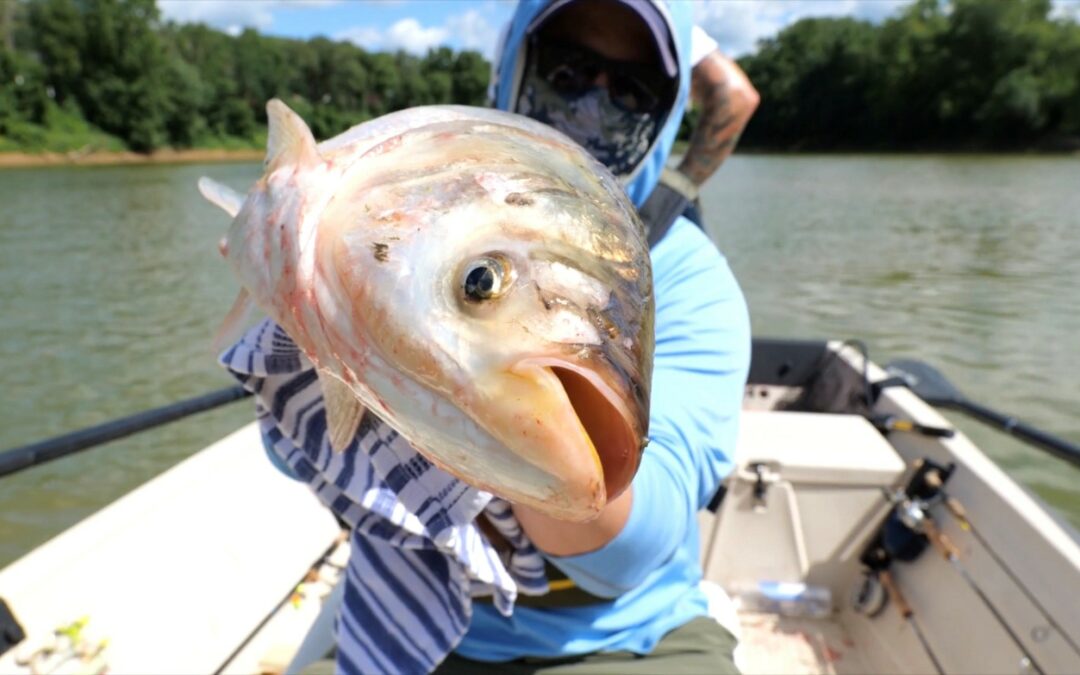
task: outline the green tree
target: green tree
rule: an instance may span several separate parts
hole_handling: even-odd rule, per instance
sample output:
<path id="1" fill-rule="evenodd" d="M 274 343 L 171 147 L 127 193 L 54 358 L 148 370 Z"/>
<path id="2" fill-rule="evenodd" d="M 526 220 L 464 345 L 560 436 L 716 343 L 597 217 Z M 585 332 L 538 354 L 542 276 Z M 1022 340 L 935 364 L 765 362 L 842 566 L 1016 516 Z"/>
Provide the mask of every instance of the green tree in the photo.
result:
<path id="1" fill-rule="evenodd" d="M 452 102 L 463 105 L 482 106 L 486 104 L 488 84 L 491 70 L 490 65 L 479 52 L 468 50 L 456 53 L 451 70 L 452 92 Z"/>
<path id="2" fill-rule="evenodd" d="M 0 2 L 0 49 L 9 52 L 14 52 L 16 48 L 15 40 L 16 26 L 16 16 L 17 12 L 20 8 L 20 3 L 11 0 L 6 2 Z"/>
<path id="3" fill-rule="evenodd" d="M 78 97 L 83 70 L 83 53 L 86 42 L 86 31 L 81 13 L 73 0 L 39 0 L 29 5 L 28 21 L 32 42 L 31 47 L 44 68 L 47 81 L 52 88 L 57 102 L 62 104 L 71 97 Z"/>
<path id="4" fill-rule="evenodd" d="M 762 95 L 762 105 L 743 137 L 746 145 L 813 148 L 858 147 L 905 148 L 935 146 L 975 148 L 1027 147 L 1049 142 L 1060 146 L 1080 142 L 1080 28 L 1071 18 L 1051 18 L 1051 0 L 1012 0 L 1003 3 L 980 0 L 917 0 L 878 27 L 846 19 L 810 19 L 796 23 L 761 45 L 759 52 L 740 61 Z"/>
<path id="5" fill-rule="evenodd" d="M 899 17 L 886 21 L 878 31 L 879 54 L 881 70 L 873 82 L 870 95 L 877 135 L 889 144 L 901 144 L 934 137 L 937 133 L 938 111 L 942 105 L 941 99 L 949 83 L 947 64 L 939 47 L 947 26 L 947 18 L 937 0 L 918 0 L 901 13 Z"/>
<path id="6" fill-rule="evenodd" d="M 427 78 L 425 78 L 417 58 L 399 50 L 394 56 L 395 69 L 398 74 L 398 87 L 391 99 L 392 109 L 402 109 L 419 105 L 425 105 L 433 102 Z"/>
<path id="7" fill-rule="evenodd" d="M 436 48 L 420 58 L 406 53 L 371 53 L 353 44 L 321 38 L 304 41 L 264 36 L 250 29 L 234 37 L 201 25 L 161 25 L 154 0 L 23 0 L 6 4 L 0 18 L 0 134 L 41 135 L 30 127 L 66 124 L 73 130 L 86 121 L 123 139 L 133 149 L 148 150 L 166 143 L 181 147 L 236 138 L 254 140 L 265 121 L 266 100 L 282 96 L 302 114 L 319 137 L 329 137 L 358 122 L 401 108 L 434 103 L 485 104 L 490 68 L 479 52 Z M 762 104 L 743 136 L 744 145 L 798 149 L 955 147 L 982 148 L 1080 145 L 1080 26 L 1068 16 L 1052 16 L 1052 0 L 915 0 L 878 26 L 853 19 L 806 19 L 761 42 L 756 53 L 739 60 L 762 95 Z"/>
<path id="8" fill-rule="evenodd" d="M 742 61 L 748 75 L 758 87 L 765 103 L 745 133 L 751 138 L 769 138 L 772 142 L 792 146 L 807 145 L 819 148 L 865 144 L 873 133 L 873 119 L 867 98 L 878 67 L 877 41 L 874 27 L 867 23 L 851 19 L 808 19 L 796 23 L 783 31 L 774 39 L 764 41 L 757 55 Z"/>
<path id="9" fill-rule="evenodd" d="M 395 109 L 394 103 L 399 98 L 400 82 L 400 77 L 393 55 L 384 53 L 365 54 L 365 68 L 370 74 L 370 83 L 369 92 L 365 98 L 367 108 L 373 116 L 379 116 Z"/>
<path id="10" fill-rule="evenodd" d="M 0 49 L 0 136 L 11 136 L 21 121 L 40 124 L 44 121 L 49 100 L 46 94 L 44 69 L 33 61 L 17 53 Z"/>
<path id="11" fill-rule="evenodd" d="M 442 47 L 429 51 L 421 63 L 421 72 L 428 82 L 428 94 L 431 103 L 442 104 L 454 102 L 453 77 L 455 61 L 453 52 L 448 47 Z"/>
<path id="12" fill-rule="evenodd" d="M 1053 139 L 1080 138 L 1080 26 L 1070 21 L 1057 20 L 1044 33 L 1037 55 L 1041 63 L 1041 91 L 1047 122 L 1047 130 Z"/>
<path id="13" fill-rule="evenodd" d="M 971 133 L 972 121 L 977 122 L 978 135 L 987 140 L 1007 140 L 1033 135 L 1041 130 L 1044 123 L 1037 65 L 1031 59 L 1037 49 L 1039 24 L 1047 24 L 1050 8 L 1050 0 L 1013 0 L 1009 2 L 985 2 L 978 0 L 954 0 L 951 4 L 947 30 L 942 37 L 941 48 L 945 55 L 950 77 L 947 104 L 940 111 L 942 129 L 947 135 L 962 136 Z"/>
<path id="14" fill-rule="evenodd" d="M 171 145 L 179 147 L 192 147 L 207 130 L 206 121 L 202 114 L 207 94 L 207 90 L 197 69 L 179 58 L 171 58 L 165 73 L 165 89 L 168 93 L 168 102 L 166 108 L 164 123 L 166 134 Z"/>
<path id="15" fill-rule="evenodd" d="M 235 135 L 248 138 L 257 126 L 250 105 L 238 98 L 233 47 L 234 38 L 201 24 L 168 25 L 162 32 L 163 39 L 171 45 L 175 57 L 196 71 L 199 77 L 198 114 L 202 121 L 200 128 L 203 133 L 215 136 Z M 237 104 L 245 108 L 242 113 L 235 108 Z"/>
<path id="16" fill-rule="evenodd" d="M 368 117 L 365 97 L 369 84 L 369 75 L 364 66 L 360 49 L 348 43 L 333 42 L 324 38 L 318 38 L 306 43 L 300 43 L 296 59 L 298 81 L 293 90 L 301 93 L 313 106 L 313 115 L 309 122 L 318 137 L 331 136 Z"/>
<path id="17" fill-rule="evenodd" d="M 170 113 L 171 100 L 166 87 L 169 65 L 165 51 L 157 33 L 158 10 L 153 0 L 83 0 L 83 19 L 86 37 L 80 50 L 82 75 L 76 88 L 80 105 L 88 121 L 107 131 L 118 135 L 137 151 L 149 151 L 165 143 L 167 139 L 165 125 Z"/>
<path id="18" fill-rule="evenodd" d="M 232 74 L 236 82 L 236 94 L 246 102 L 260 123 L 265 123 L 265 104 L 269 99 L 285 94 L 287 85 L 291 78 L 290 67 L 285 55 L 284 41 L 260 36 L 255 30 L 247 28 L 233 42 L 233 56 L 235 68 Z"/>

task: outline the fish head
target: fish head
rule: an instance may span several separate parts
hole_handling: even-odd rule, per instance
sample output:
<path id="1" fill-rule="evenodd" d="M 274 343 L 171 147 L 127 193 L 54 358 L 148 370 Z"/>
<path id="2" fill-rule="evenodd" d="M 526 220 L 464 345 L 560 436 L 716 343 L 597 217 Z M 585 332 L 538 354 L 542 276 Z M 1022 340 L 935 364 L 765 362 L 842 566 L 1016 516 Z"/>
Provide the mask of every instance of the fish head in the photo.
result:
<path id="1" fill-rule="evenodd" d="M 549 128 L 521 117 L 495 111 L 443 108 L 428 121 L 401 122 L 361 143 L 330 142 L 321 147 L 321 161 L 289 179 L 308 186 L 300 211 L 307 224 L 294 234 L 299 248 L 294 260 L 264 277 L 279 321 L 317 364 L 348 385 L 365 407 L 384 419 L 436 465 L 473 485 L 563 520 L 587 521 L 628 487 L 638 467 L 647 436 L 653 345 L 653 300 L 648 248 L 640 221 L 615 178 L 582 149 Z M 297 280 L 282 282 L 290 268 Z"/>

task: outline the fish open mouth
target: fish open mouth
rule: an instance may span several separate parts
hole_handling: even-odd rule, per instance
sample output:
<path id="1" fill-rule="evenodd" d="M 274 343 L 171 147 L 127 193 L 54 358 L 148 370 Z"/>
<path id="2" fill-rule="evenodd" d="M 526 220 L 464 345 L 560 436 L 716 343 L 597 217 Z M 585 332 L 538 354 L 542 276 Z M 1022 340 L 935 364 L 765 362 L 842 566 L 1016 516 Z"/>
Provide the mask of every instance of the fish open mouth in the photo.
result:
<path id="1" fill-rule="evenodd" d="M 575 413 L 594 447 L 602 467 L 607 501 L 611 501 L 627 488 L 635 475 L 639 461 L 641 444 L 630 418 L 617 393 L 594 372 L 563 364 L 550 364 L 546 366 L 558 378 Z"/>

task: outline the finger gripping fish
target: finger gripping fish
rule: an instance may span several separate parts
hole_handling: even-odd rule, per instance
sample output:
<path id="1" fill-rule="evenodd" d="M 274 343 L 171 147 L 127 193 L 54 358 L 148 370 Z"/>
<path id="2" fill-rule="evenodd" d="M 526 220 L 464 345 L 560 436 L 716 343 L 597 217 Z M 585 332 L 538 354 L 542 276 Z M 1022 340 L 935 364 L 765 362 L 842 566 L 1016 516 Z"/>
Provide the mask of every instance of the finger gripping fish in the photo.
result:
<path id="1" fill-rule="evenodd" d="M 243 287 L 223 329 L 239 322 L 252 302 L 280 324 L 317 368 L 324 395 L 331 444 L 340 451 L 350 444 L 365 408 L 384 419 L 437 466 L 480 488 L 564 520 L 587 521 L 628 486 L 637 469 L 647 436 L 654 312 L 648 248 L 641 223 L 617 181 L 587 153 L 556 131 L 526 118 L 498 111 L 452 106 L 415 108 L 383 116 L 317 145 L 305 123 L 281 101 L 268 103 L 269 137 L 264 175 L 245 197 L 205 178 L 199 182 L 204 196 L 235 216 L 221 249 Z"/>

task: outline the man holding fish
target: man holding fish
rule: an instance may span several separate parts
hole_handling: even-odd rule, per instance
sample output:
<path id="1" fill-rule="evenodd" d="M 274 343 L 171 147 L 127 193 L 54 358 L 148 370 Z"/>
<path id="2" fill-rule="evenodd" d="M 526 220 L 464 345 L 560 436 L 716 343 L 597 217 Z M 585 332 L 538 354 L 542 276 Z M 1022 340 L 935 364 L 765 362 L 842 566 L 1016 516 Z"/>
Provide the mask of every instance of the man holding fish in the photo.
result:
<path id="1" fill-rule="evenodd" d="M 303 122 L 280 102 L 271 102 L 267 173 L 246 198 L 205 180 L 203 193 L 235 216 L 222 250 L 245 287 L 227 321 L 238 326 L 251 303 L 271 316 L 222 355 L 222 362 L 257 396 L 257 414 L 271 460 L 303 481 L 350 527 L 352 548 L 338 623 L 336 669 L 345 672 L 536 672 L 627 672 L 732 671 L 732 636 L 708 616 L 708 601 L 699 586 L 697 511 L 707 503 L 730 466 L 750 348 L 746 305 L 725 261 L 701 230 L 671 211 L 676 199 L 645 212 L 656 243 L 652 248 L 636 212 L 657 185 L 689 96 L 691 24 L 688 5 L 608 0 L 522 2 L 505 37 L 496 86 L 496 107 L 525 114 L 543 124 L 493 111 L 450 107 L 421 108 L 388 115 L 317 145 Z M 694 168 L 696 150 L 731 152 L 720 136 L 740 131 L 744 118 L 697 136 L 683 168 Z"/>

